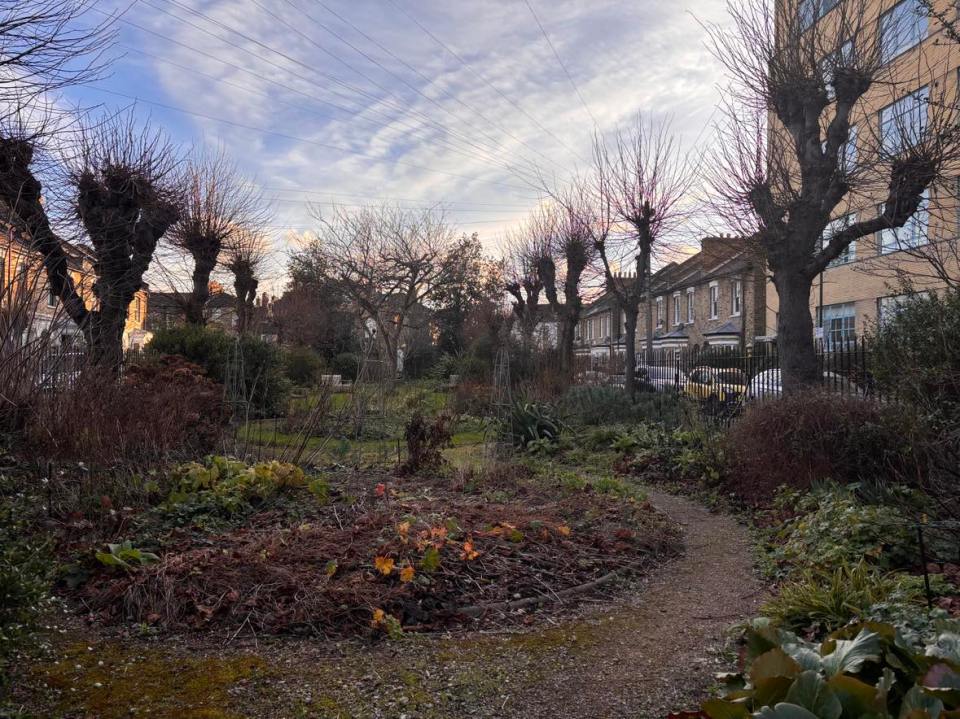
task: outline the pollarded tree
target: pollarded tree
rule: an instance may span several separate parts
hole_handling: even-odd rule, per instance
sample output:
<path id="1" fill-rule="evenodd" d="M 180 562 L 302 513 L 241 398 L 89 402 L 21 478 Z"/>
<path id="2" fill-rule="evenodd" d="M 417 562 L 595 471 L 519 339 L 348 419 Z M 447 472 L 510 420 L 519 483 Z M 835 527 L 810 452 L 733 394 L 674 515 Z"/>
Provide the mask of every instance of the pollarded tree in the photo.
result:
<path id="1" fill-rule="evenodd" d="M 946 97 L 943 79 L 949 68 L 948 52 L 938 59 L 917 50 L 900 54 L 926 37 L 928 17 L 911 0 L 879 19 L 877 3 L 864 0 L 734 0 L 728 4 L 733 27 L 709 27 L 714 52 L 733 80 L 725 106 L 729 117 L 712 165 L 711 187 L 715 210 L 743 236 L 754 238 L 765 253 L 779 298 L 778 335 L 785 391 L 790 392 L 818 380 L 810 299 L 814 279 L 856 241 L 906 225 L 928 199 L 931 188 L 960 155 L 955 105 Z"/>
<path id="2" fill-rule="evenodd" d="M 518 328 L 522 346 L 526 352 L 532 350 L 533 336 L 537 325 L 541 320 L 540 298 L 543 291 L 543 285 L 537 269 L 537 259 L 538 253 L 532 239 L 532 233 L 526 227 L 508 233 L 505 240 L 506 274 L 505 290 L 511 297 L 513 320 Z"/>
<path id="3" fill-rule="evenodd" d="M 209 287 L 212 273 L 218 266 L 222 252 L 236 241 L 241 234 L 263 223 L 265 216 L 265 205 L 260 192 L 242 177 L 234 164 L 222 153 L 203 155 L 187 163 L 184 179 L 184 196 L 179 220 L 170 231 L 170 242 L 175 248 L 189 256 L 192 262 L 191 275 L 191 291 L 184 296 L 183 309 L 186 321 L 195 325 L 204 325 L 206 320 L 205 312 L 210 293 Z"/>
<path id="4" fill-rule="evenodd" d="M 669 239 L 688 216 L 681 203 L 689 190 L 691 175 L 667 123 L 656 125 L 639 117 L 629 130 L 618 130 L 610 145 L 597 136 L 594 145 L 594 206 L 600 217 L 590 225 L 595 229 L 595 242 L 603 267 L 607 289 L 615 298 L 624 315 L 625 368 L 625 391 L 632 396 L 636 391 L 636 341 L 639 312 L 644 301 L 648 301 L 651 262 L 655 253 L 670 252 Z M 632 271 L 617 270 L 624 262 L 632 264 Z"/>
<path id="5" fill-rule="evenodd" d="M 265 235 L 257 229 L 246 228 L 238 232 L 231 233 L 224 247 L 222 264 L 233 275 L 236 298 L 237 320 L 237 331 L 242 335 L 247 334 L 252 329 L 257 292 L 262 272 L 268 256 L 269 243 Z"/>
<path id="6" fill-rule="evenodd" d="M 161 133 L 137 124 L 130 113 L 101 122 L 82 132 L 71 156 L 66 159 L 67 181 L 62 198 L 86 235 L 82 242 L 91 249 L 95 279 L 92 289 L 95 301 L 90 307 L 69 272 L 67 254 L 61 240 L 53 229 L 45 196 L 35 171 L 37 136 L 12 132 L 0 133 L 0 198 L 10 209 L 12 220 L 30 241 L 30 247 L 41 257 L 51 291 L 59 298 L 67 315 L 75 322 L 87 342 L 91 363 L 117 371 L 122 361 L 122 338 L 130 303 L 141 288 L 159 240 L 179 217 L 177 152 Z"/>

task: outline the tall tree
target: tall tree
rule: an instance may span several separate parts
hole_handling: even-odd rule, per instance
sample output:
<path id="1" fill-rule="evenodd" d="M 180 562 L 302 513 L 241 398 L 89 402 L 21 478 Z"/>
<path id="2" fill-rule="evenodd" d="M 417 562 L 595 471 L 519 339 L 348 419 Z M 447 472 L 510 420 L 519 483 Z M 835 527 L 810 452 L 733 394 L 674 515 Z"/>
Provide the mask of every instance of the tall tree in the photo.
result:
<path id="1" fill-rule="evenodd" d="M 447 271 L 456 236 L 441 212 L 433 210 L 414 210 L 383 206 L 350 212 L 337 207 L 329 217 L 317 212 L 316 217 L 320 224 L 319 237 L 304 250 L 324 260 L 318 264 L 352 301 L 364 322 L 370 322 L 375 329 L 377 341 L 389 366 L 397 369 L 404 337 L 415 309 L 434 298 L 451 280 L 452 274 Z"/>
<path id="2" fill-rule="evenodd" d="M 814 279 L 857 240 L 904 226 L 928 201 L 930 189 L 957 160 L 960 146 L 955 103 L 946 94 L 947 83 L 937 81 L 950 70 L 948 53 L 893 61 L 895 55 L 926 34 L 927 17 L 906 4 L 903 11 L 878 23 L 876 4 L 865 0 L 732 0 L 728 5 L 733 27 L 709 26 L 712 48 L 732 79 L 725 107 L 728 116 L 715 158 L 706 166 L 714 168 L 710 181 L 716 211 L 743 236 L 753 237 L 764 251 L 779 298 L 778 335 L 785 392 L 791 392 L 818 381 L 810 298 Z"/>
<path id="3" fill-rule="evenodd" d="M 506 275 L 505 290 L 511 296 L 514 325 L 518 329 L 522 347 L 526 352 L 532 349 L 534 331 L 541 320 L 541 309 L 540 300 L 543 290 L 543 284 L 539 276 L 537 265 L 538 252 L 531 233 L 526 226 L 508 234 L 506 240 Z"/>
<path id="4" fill-rule="evenodd" d="M 607 287 L 624 315 L 624 334 L 625 390 L 632 397 L 636 392 L 636 342 L 639 313 L 644 302 L 649 302 L 649 280 L 651 263 L 655 252 L 667 249 L 668 238 L 684 221 L 686 214 L 681 203 L 689 190 L 691 174 L 667 123 L 654 124 L 638 116 L 634 125 L 626 130 L 618 130 L 610 146 L 598 135 L 594 142 L 594 207 L 599 209 L 599 217 L 588 225 L 594 230 L 595 243 L 603 268 Z M 607 223 L 612 221 L 615 231 L 607 232 Z"/>
<path id="5" fill-rule="evenodd" d="M 209 286 L 212 274 L 219 264 L 221 253 L 243 233 L 262 224 L 265 217 L 264 201 L 259 191 L 242 177 L 235 165 L 221 152 L 201 156 L 187 163 L 184 181 L 184 196 L 179 220 L 170 231 L 170 242 L 174 247 L 188 255 L 192 261 L 191 290 L 184 296 L 183 309 L 188 324 L 203 325 L 206 320 L 205 310 L 210 294 Z"/>
<path id="6" fill-rule="evenodd" d="M 239 232 L 233 233 L 224 247 L 223 265 L 233 275 L 237 312 L 237 330 L 242 335 L 251 331 L 254 317 L 255 302 L 262 272 L 268 256 L 268 240 L 262 232 L 256 229 L 247 228 Z"/>

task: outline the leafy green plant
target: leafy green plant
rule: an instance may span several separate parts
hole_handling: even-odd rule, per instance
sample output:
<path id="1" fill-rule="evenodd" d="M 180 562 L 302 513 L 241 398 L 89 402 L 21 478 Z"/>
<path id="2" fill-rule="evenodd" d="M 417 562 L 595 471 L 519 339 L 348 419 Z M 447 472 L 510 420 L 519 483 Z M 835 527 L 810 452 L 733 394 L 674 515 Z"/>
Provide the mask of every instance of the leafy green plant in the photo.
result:
<path id="1" fill-rule="evenodd" d="M 753 716 L 773 719 L 938 719 L 955 716 L 960 704 L 960 635 L 945 633 L 923 651 L 918 651 L 906 643 L 894 626 L 875 623 L 853 625 L 834 632 L 822 644 L 813 644 L 761 620 L 748 627 L 744 636 L 747 664 L 746 672 L 725 676 L 729 688 L 724 695 L 704 702 L 700 711 L 678 715 L 692 719 L 746 719 Z"/>
<path id="2" fill-rule="evenodd" d="M 131 540 L 126 540 L 120 543 L 108 543 L 106 552 L 95 552 L 95 558 L 105 566 L 130 571 L 137 567 L 153 563 L 159 560 L 159 556 L 153 553 L 144 551 L 133 546 Z"/>
<path id="3" fill-rule="evenodd" d="M 184 506 L 196 513 L 212 512 L 230 514 L 250 508 L 251 503 L 261 502 L 271 497 L 279 491 L 286 488 L 307 486 L 306 476 L 300 468 L 294 465 L 277 461 L 263 462 L 250 466 L 241 461 L 221 456 L 209 456 L 203 463 L 193 462 L 181 465 L 173 470 L 171 477 L 175 487 L 168 499 L 167 506 L 172 509 Z"/>
<path id="4" fill-rule="evenodd" d="M 918 558 L 914 535 L 899 509 L 887 506 L 863 504 L 851 489 L 832 485 L 825 485 L 805 494 L 786 492 L 779 497 L 779 506 L 788 506 L 797 515 L 785 521 L 774 536 L 773 558 L 784 574 L 796 567 L 810 567 L 828 571 L 843 565 L 853 565 L 862 558 L 885 571 L 911 566 Z"/>
<path id="5" fill-rule="evenodd" d="M 555 414 L 553 408 L 547 405 L 519 400 L 512 407 L 508 418 L 502 430 L 515 447 L 526 449 L 530 442 L 545 440 L 552 443 L 558 442 L 565 425 Z"/>
<path id="6" fill-rule="evenodd" d="M 623 389 L 616 387 L 602 387 L 580 386 L 569 389 L 558 403 L 558 409 L 570 424 L 592 426 L 621 423 L 648 422 L 655 422 L 670 428 L 680 426 L 680 399 L 674 393 L 641 393 L 633 402 Z"/>
<path id="7" fill-rule="evenodd" d="M 780 587 L 778 594 L 763 607 L 763 614 L 785 629 L 797 631 L 825 630 L 833 631 L 856 619 L 861 620 L 869 618 L 874 608 L 881 604 L 899 605 L 920 603 L 924 597 L 922 579 L 902 573 L 884 574 L 862 560 L 854 565 L 839 565 L 832 571 L 808 569 Z"/>

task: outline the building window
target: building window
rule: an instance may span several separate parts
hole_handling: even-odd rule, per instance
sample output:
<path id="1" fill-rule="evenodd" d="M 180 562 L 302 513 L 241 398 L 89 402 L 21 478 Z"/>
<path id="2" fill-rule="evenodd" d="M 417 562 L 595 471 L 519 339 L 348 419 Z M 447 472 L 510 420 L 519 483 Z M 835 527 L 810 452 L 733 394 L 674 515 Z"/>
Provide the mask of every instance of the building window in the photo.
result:
<path id="1" fill-rule="evenodd" d="M 695 288 L 688 288 L 686 293 L 687 301 L 687 324 L 693 324 L 695 320 Z"/>
<path id="2" fill-rule="evenodd" d="M 827 56 L 821 63 L 821 71 L 828 98 L 831 102 L 836 99 L 836 95 L 834 79 L 839 69 L 853 67 L 854 63 L 854 49 L 852 41 L 847 41 L 836 51 Z"/>
<path id="3" fill-rule="evenodd" d="M 852 343 L 856 340 L 856 317 L 855 306 L 852 302 L 843 304 L 827 305 L 822 308 L 822 319 L 824 340 L 828 349 L 845 346 Z"/>
<path id="4" fill-rule="evenodd" d="M 880 231 L 878 240 L 879 254 L 886 254 L 905 249 L 915 248 L 924 244 L 928 241 L 929 220 L 929 189 L 922 194 L 921 203 L 917 210 L 901 228 L 890 228 Z M 882 215 L 885 208 L 881 205 L 878 209 Z"/>
<path id="5" fill-rule="evenodd" d="M 899 154 L 904 148 L 915 145 L 923 137 L 927 125 L 929 92 L 929 88 L 925 86 L 907 95 L 881 110 L 880 115 L 880 131 L 883 150 L 892 155 Z"/>
<path id="6" fill-rule="evenodd" d="M 656 323 L 658 327 L 662 327 L 664 323 L 664 304 L 663 297 L 656 297 Z"/>
<path id="7" fill-rule="evenodd" d="M 831 10 L 838 5 L 840 0 L 800 0 L 798 9 L 801 26 L 804 29 L 808 28 L 817 20 L 825 15 Z"/>
<path id="8" fill-rule="evenodd" d="M 742 280 L 735 280 L 732 282 L 731 307 L 731 316 L 738 316 L 741 314 L 742 306 Z"/>
<path id="9" fill-rule="evenodd" d="M 845 229 L 857 221 L 857 213 L 852 213 L 836 219 L 829 223 L 825 229 L 822 238 L 822 247 L 826 248 L 835 234 Z M 856 258 L 856 241 L 849 243 L 840 255 L 829 263 L 828 267 L 832 268 L 853 262 Z"/>
<path id="10" fill-rule="evenodd" d="M 841 171 L 848 174 L 853 172 L 856 168 L 858 160 L 857 140 L 858 138 L 858 126 L 852 125 L 849 130 L 847 139 L 843 146 L 839 160 Z"/>
<path id="11" fill-rule="evenodd" d="M 55 308 L 57 305 L 57 296 L 52 287 L 48 285 L 47 292 L 47 304 L 48 308 Z"/>
<path id="12" fill-rule="evenodd" d="M 902 0 L 881 16 L 880 23 L 881 49 L 883 62 L 889 62 L 899 55 L 916 46 L 926 38 L 928 30 L 928 20 L 927 15 L 919 0 Z"/>
<path id="13" fill-rule="evenodd" d="M 673 321 L 674 325 L 681 325 L 681 304 L 680 293 L 678 292 L 673 294 Z"/>
<path id="14" fill-rule="evenodd" d="M 710 311 L 710 319 L 717 319 L 719 316 L 719 285 L 715 282 L 710 284 L 709 289 Z"/>

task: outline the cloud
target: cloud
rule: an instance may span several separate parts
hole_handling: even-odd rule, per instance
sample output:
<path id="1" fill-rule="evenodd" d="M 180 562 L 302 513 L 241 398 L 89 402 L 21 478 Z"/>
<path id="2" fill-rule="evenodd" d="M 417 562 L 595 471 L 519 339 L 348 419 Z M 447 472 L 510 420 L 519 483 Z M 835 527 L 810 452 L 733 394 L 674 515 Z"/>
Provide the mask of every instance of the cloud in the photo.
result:
<path id="1" fill-rule="evenodd" d="M 627 0 L 529 0 L 590 111 L 586 111 L 524 2 L 497 0 L 452 3 L 442 0 L 392 0 L 373 3 L 337 0 L 141 0 L 127 16 L 130 21 L 176 42 L 127 25 L 120 41 L 131 49 L 106 87 L 208 116 L 204 118 L 143 105 L 145 110 L 164 117 L 185 142 L 220 144 L 276 199 L 276 246 L 285 246 L 284 232 L 312 226 L 308 201 L 364 205 L 399 197 L 412 207 L 444 203 L 462 231 L 478 231 L 492 251 L 501 232 L 520 221 L 539 197 L 528 170 L 534 166 L 559 177 L 584 168 L 594 130 L 591 114 L 605 133 L 632 119 L 638 111 L 674 117 L 676 129 L 688 145 L 699 139 L 716 103 L 720 70 L 706 51 L 698 18 L 717 21 L 724 10 L 721 1 L 679 3 Z M 407 14 L 456 52 L 466 65 L 423 31 Z"/>

